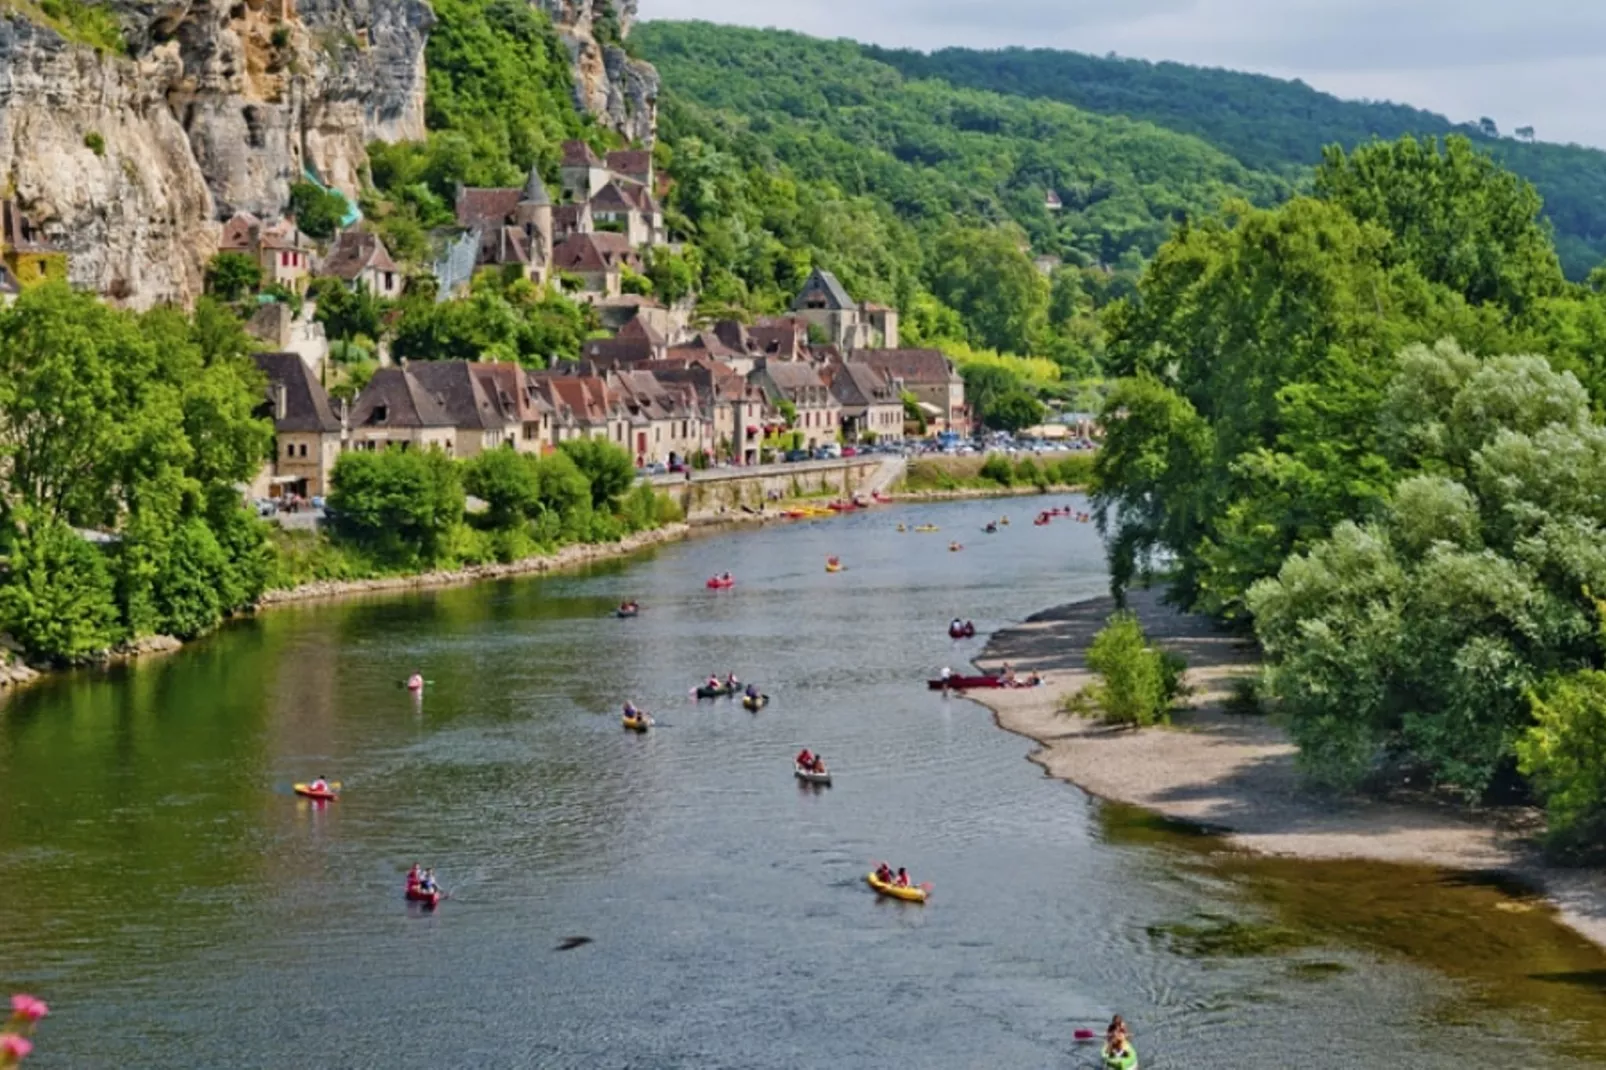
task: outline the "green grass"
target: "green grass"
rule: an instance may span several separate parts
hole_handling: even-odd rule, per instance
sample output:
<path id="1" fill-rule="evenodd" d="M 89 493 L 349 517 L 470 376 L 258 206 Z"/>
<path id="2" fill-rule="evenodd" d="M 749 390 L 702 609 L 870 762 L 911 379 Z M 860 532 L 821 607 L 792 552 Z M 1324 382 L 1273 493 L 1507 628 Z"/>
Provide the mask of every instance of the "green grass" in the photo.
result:
<path id="1" fill-rule="evenodd" d="M 90 47 L 102 53 L 120 55 L 127 54 L 127 44 L 118 21 L 107 7 L 82 0 L 0 0 L 0 12 L 15 12 L 32 22 L 50 27 L 69 41 Z"/>
<path id="2" fill-rule="evenodd" d="M 1091 481 L 1093 458 L 1088 452 L 1062 455 L 1024 456 L 1012 461 L 1005 455 L 923 458 L 910 461 L 901 488 L 904 492 L 917 493 L 930 491 L 989 490 L 1035 486 L 1045 490 L 1084 487 Z"/>

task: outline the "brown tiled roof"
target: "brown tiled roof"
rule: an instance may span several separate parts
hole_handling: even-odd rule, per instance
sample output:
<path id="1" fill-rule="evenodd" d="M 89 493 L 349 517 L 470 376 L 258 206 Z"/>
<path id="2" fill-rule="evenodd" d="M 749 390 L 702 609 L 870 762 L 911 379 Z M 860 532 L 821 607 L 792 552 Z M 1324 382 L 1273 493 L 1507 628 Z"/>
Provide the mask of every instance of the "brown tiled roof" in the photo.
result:
<path id="1" fill-rule="evenodd" d="M 698 332 L 688 341 L 674 348 L 680 356 L 706 356 L 719 360 L 744 357 L 748 354 L 734 350 L 714 333 L 705 330 Z"/>
<path id="2" fill-rule="evenodd" d="M 608 270 L 611 265 L 609 260 L 591 234 L 574 234 L 555 247 L 553 253 L 553 266 L 560 271 L 599 272 Z"/>
<path id="3" fill-rule="evenodd" d="M 638 314 L 625 324 L 617 333 L 617 338 L 621 340 L 627 339 L 644 341 L 656 346 L 664 344 L 665 340 L 659 333 Z"/>
<path id="4" fill-rule="evenodd" d="M 553 223 L 556 232 L 567 233 L 579 230 L 590 220 L 590 207 L 586 204 L 567 204 L 554 207 Z"/>
<path id="5" fill-rule="evenodd" d="M 570 140 L 563 143 L 562 167 L 601 166 L 601 162 L 588 144 L 579 140 Z"/>
<path id="6" fill-rule="evenodd" d="M 439 428 L 456 426 L 440 401 L 418 381 L 408 368 L 387 367 L 376 370 L 370 382 L 357 397 L 350 415 L 352 427 L 377 426 L 404 428 Z"/>
<path id="7" fill-rule="evenodd" d="M 582 356 L 598 365 L 610 368 L 625 364 L 637 364 L 652 361 L 656 350 L 652 342 L 642 339 L 626 338 L 622 336 L 609 339 L 596 339 L 585 342 Z"/>
<path id="8" fill-rule="evenodd" d="M 652 150 L 615 150 L 606 154 L 605 161 L 607 168 L 617 174 L 628 176 L 640 180 L 645 178 L 650 172 L 652 167 Z"/>
<path id="9" fill-rule="evenodd" d="M 395 272 L 399 270 L 377 234 L 361 230 L 349 230 L 341 233 L 321 269 L 323 274 L 337 277 L 349 282 L 355 280 L 366 270 L 371 268 L 376 271 Z"/>
<path id="10" fill-rule="evenodd" d="M 268 249 L 303 250 L 309 247 L 308 239 L 299 230 L 294 219 L 287 217 L 270 223 L 265 223 L 260 228 L 258 242 L 261 248 Z"/>
<path id="11" fill-rule="evenodd" d="M 934 349 L 859 349 L 850 354 L 849 360 L 869 364 L 890 379 L 900 379 L 909 384 L 947 384 L 957 379 L 957 372 L 953 364 L 941 351 Z"/>
<path id="12" fill-rule="evenodd" d="M 551 406 L 532 384 L 526 372 L 520 365 L 510 362 L 472 363 L 469 369 L 480 381 L 487 394 L 494 395 L 505 411 L 521 420 L 533 420 L 552 411 Z"/>
<path id="13" fill-rule="evenodd" d="M 474 365 L 463 361 L 414 361 L 406 367 L 420 385 L 437 399 L 454 427 L 496 430 L 504 428 L 515 413 L 512 407 L 516 402 L 509 398 L 506 409 L 497 393 L 487 392 L 480 378 L 474 374 Z"/>
<path id="14" fill-rule="evenodd" d="M 621 259 L 632 257 L 635 253 L 626 235 L 608 232 L 599 232 L 588 236 L 596 246 L 600 250 L 605 254 Z"/>
<path id="15" fill-rule="evenodd" d="M 325 391 L 298 354 L 285 352 L 255 353 L 252 359 L 268 380 L 268 415 L 274 419 L 275 430 L 282 432 L 304 432 L 339 433 L 341 424 Z M 277 394 L 282 389 L 284 402 L 284 416 L 277 416 Z"/>
<path id="16" fill-rule="evenodd" d="M 656 200 L 646 186 L 636 182 L 625 182 L 620 184 L 621 191 L 626 199 L 639 211 L 649 216 L 658 214 L 661 210 Z"/>
<path id="17" fill-rule="evenodd" d="M 455 206 L 456 223 L 463 228 L 491 228 L 501 226 L 511 218 L 523 195 L 519 188 L 481 188 L 463 187 L 458 190 Z"/>
<path id="18" fill-rule="evenodd" d="M 591 198 L 590 203 L 593 213 L 615 213 L 640 211 L 634 199 L 626 196 L 619 183 L 611 181 L 605 185 Z"/>
<path id="19" fill-rule="evenodd" d="M 778 326 L 763 325 L 747 328 L 746 333 L 758 355 L 787 359 L 794 359 L 800 356 L 807 337 L 807 331 L 798 325 Z"/>
<path id="20" fill-rule="evenodd" d="M 249 212 L 238 212 L 223 224 L 219 244 L 220 251 L 244 252 L 251 250 L 252 236 L 255 229 L 261 226 L 261 220 Z"/>
<path id="21" fill-rule="evenodd" d="M 609 397 L 606 383 L 598 377 L 591 375 L 561 375 L 532 373 L 531 377 L 546 393 L 559 419 L 587 426 L 605 425 L 610 415 Z"/>

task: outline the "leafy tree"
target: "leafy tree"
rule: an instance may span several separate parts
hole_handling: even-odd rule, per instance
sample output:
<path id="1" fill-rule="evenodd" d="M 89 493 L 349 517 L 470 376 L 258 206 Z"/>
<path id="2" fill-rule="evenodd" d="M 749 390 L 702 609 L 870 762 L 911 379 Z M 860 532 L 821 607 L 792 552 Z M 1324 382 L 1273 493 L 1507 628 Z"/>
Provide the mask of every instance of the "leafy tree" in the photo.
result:
<path id="1" fill-rule="evenodd" d="M 291 184 L 290 190 L 289 211 L 295 217 L 298 227 L 310 237 L 322 240 L 330 238 L 337 232 L 350 207 L 343 196 L 337 192 L 325 189 L 313 183 L 303 181 Z"/>
<path id="2" fill-rule="evenodd" d="M 1551 843 L 1565 851 L 1598 857 L 1606 840 L 1606 672 L 1588 669 L 1549 679 L 1529 695 L 1535 724 L 1517 746 L 1522 771 L 1534 780 L 1546 799 Z"/>
<path id="3" fill-rule="evenodd" d="M 565 441 L 558 447 L 575 465 L 588 482 L 593 506 L 598 512 L 611 512 L 617 502 L 634 483 L 636 476 L 631 457 L 624 449 L 604 439 L 587 437 Z"/>
<path id="4" fill-rule="evenodd" d="M 229 302 L 236 301 L 254 292 L 261 285 L 261 268 L 254 259 L 243 253 L 225 251 L 214 255 L 207 265 L 204 282 L 207 293 L 220 300 Z"/>
<path id="5" fill-rule="evenodd" d="M 536 466 L 536 459 L 509 449 L 486 450 L 463 465 L 463 485 L 467 493 L 487 502 L 489 523 L 495 529 L 509 529 L 537 513 L 541 498 L 541 481 Z"/>
<path id="6" fill-rule="evenodd" d="M 11 544 L 9 578 L 0 588 L 0 626 L 32 657 L 71 662 L 111 647 L 121 636 L 110 574 L 102 553 L 63 523 L 47 519 L 37 523 L 25 520 Z"/>
<path id="7" fill-rule="evenodd" d="M 342 536 L 373 552 L 383 560 L 401 564 L 433 564 L 442 558 L 450 531 L 463 519 L 464 494 L 458 470 L 449 457 L 437 450 L 388 450 L 381 452 L 343 452 L 332 471 L 329 503 Z"/>
<path id="8" fill-rule="evenodd" d="M 937 243 L 931 283 L 932 293 L 963 316 L 973 342 L 1011 353 L 1028 354 L 1045 326 L 1049 299 L 1049 286 L 1022 248 L 1005 230 L 952 230 Z"/>
<path id="9" fill-rule="evenodd" d="M 997 397 L 987 407 L 983 415 L 984 422 L 990 427 L 1014 433 L 1041 423 L 1046 411 L 1042 403 L 1025 390 L 1016 389 Z"/>
<path id="10" fill-rule="evenodd" d="M 376 339 L 380 338 L 385 303 L 373 294 L 361 283 L 354 287 L 347 286 L 341 279 L 326 277 L 315 279 L 309 288 L 308 296 L 317 304 L 316 318 L 331 339 L 347 341 L 361 337 Z"/>

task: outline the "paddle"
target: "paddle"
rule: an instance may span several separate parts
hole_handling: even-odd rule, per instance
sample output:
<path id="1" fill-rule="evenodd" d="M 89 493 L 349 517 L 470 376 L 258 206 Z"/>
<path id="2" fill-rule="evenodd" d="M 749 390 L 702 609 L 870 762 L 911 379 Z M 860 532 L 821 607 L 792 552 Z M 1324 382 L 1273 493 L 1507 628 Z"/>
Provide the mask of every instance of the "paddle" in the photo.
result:
<path id="1" fill-rule="evenodd" d="M 403 688 L 408 687 L 408 680 L 396 681 L 396 686 Z M 435 686 L 435 680 L 425 680 L 424 683 L 427 686 Z"/>

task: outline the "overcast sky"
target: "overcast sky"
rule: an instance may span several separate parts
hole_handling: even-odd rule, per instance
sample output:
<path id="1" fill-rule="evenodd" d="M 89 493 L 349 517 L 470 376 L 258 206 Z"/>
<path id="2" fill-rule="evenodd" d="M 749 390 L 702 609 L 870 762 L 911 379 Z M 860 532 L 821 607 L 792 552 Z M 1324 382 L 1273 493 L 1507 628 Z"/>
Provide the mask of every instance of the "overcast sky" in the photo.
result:
<path id="1" fill-rule="evenodd" d="M 1606 78 L 1606 3 L 1601 0 L 823 0 L 639 0 L 643 18 L 690 18 L 793 29 L 810 34 L 916 48 L 1033 46 L 1225 67 L 1296 78 L 1345 98 L 1389 99 L 1440 112 L 1459 122 L 1492 116 L 1504 134 L 1531 124 L 1541 140 L 1606 145 L 1606 108 L 1599 107 Z"/>

